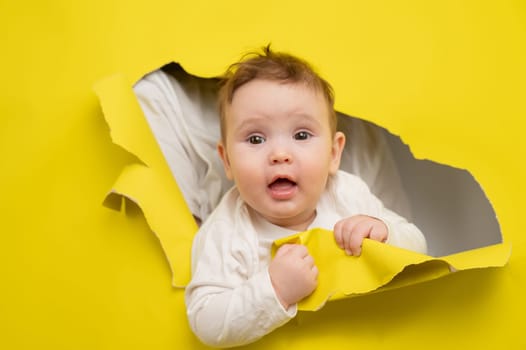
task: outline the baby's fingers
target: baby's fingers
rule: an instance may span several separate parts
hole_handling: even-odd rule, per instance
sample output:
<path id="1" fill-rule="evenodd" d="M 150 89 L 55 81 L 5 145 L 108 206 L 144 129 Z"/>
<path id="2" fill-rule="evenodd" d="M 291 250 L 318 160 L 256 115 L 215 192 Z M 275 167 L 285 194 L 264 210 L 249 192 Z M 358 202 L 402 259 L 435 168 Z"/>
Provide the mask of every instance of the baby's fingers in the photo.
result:
<path id="1" fill-rule="evenodd" d="M 387 227 L 383 222 L 379 221 L 378 221 L 371 227 L 369 238 L 376 241 L 384 243 L 387 241 L 388 235 L 388 231 Z"/>
<path id="2" fill-rule="evenodd" d="M 343 221 L 339 221 L 334 227 L 334 229 L 333 229 L 335 241 L 339 248 L 344 249 L 343 232 L 342 228 L 343 224 Z"/>
<path id="3" fill-rule="evenodd" d="M 306 265 L 307 271 L 307 273 L 314 279 L 312 280 L 317 280 L 317 277 L 319 272 L 317 267 L 315 264 L 314 258 L 310 255 L 305 256 L 303 259 Z"/>
<path id="4" fill-rule="evenodd" d="M 310 255 L 308 255 L 304 257 L 303 260 L 308 268 L 312 268 L 314 265 L 314 258 Z"/>
<path id="5" fill-rule="evenodd" d="M 352 253 L 352 255 L 359 256 L 361 253 L 361 249 L 363 242 L 364 238 L 369 238 L 377 241 L 384 242 L 387 240 L 388 231 L 386 225 L 382 221 L 372 218 L 368 218 L 360 222 L 354 227 L 349 243 L 349 249 Z"/>
<path id="6" fill-rule="evenodd" d="M 338 221 L 335 225 L 333 230 L 334 232 L 334 237 L 337 244 L 341 249 L 347 249 L 350 235 L 354 228 L 359 222 L 363 220 L 363 216 L 354 216 Z"/>
<path id="7" fill-rule="evenodd" d="M 312 272 L 314 276 L 314 279 L 318 279 L 317 278 L 319 274 L 319 271 L 316 265 L 315 264 L 312 268 Z"/>
<path id="8" fill-rule="evenodd" d="M 369 236 L 369 231 L 364 229 L 360 230 L 356 227 L 355 229 L 350 235 L 349 241 L 347 246 L 345 250 L 348 255 L 359 256 L 361 255 L 361 251 L 363 240 Z"/>
<path id="9" fill-rule="evenodd" d="M 276 252 L 275 257 L 279 257 L 285 255 L 293 249 L 293 244 L 285 244 L 281 246 L 280 246 Z"/>

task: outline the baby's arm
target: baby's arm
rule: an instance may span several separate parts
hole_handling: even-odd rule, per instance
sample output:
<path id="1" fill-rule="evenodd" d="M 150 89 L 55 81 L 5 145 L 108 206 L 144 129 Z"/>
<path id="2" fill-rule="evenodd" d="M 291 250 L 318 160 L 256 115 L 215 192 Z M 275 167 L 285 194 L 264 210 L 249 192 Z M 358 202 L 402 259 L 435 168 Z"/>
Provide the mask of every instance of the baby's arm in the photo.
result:
<path id="1" fill-rule="evenodd" d="M 257 248 L 251 240 L 245 239 L 243 235 L 233 235 L 230 224 L 225 227 L 220 223 L 209 224 L 205 222 L 197 236 L 192 250 L 192 280 L 185 290 L 185 299 L 189 323 L 193 331 L 204 344 L 219 347 L 227 347 L 247 344 L 258 339 L 284 324 L 295 316 L 296 308 L 285 309 L 274 289 L 273 282 L 281 289 L 280 274 L 275 274 L 275 281 L 271 281 L 269 266 L 262 266 L 258 264 Z M 280 260 L 290 259 L 292 252 L 288 253 L 284 250 L 278 254 L 278 258 L 272 265 L 277 268 L 285 267 L 287 263 L 279 263 Z M 286 302 L 295 300 L 284 295 Z"/>
<path id="2" fill-rule="evenodd" d="M 376 218 L 365 215 L 356 215 L 338 221 L 334 227 L 334 235 L 336 242 L 341 249 L 345 250 L 346 254 L 350 255 L 359 256 L 361 253 L 361 248 L 364 238 L 372 239 L 381 242 L 386 242 L 388 235 L 388 229 L 384 222 Z"/>
<path id="3" fill-rule="evenodd" d="M 216 281 L 212 279 L 189 285 L 186 297 L 187 307 L 187 313 L 191 328 L 201 341 L 208 345 L 216 347 L 229 347 L 243 345 L 253 342 L 289 321 L 294 315 L 284 311 L 275 296 L 267 271 L 262 271 L 246 280 L 235 283 L 229 283 L 225 281 Z"/>

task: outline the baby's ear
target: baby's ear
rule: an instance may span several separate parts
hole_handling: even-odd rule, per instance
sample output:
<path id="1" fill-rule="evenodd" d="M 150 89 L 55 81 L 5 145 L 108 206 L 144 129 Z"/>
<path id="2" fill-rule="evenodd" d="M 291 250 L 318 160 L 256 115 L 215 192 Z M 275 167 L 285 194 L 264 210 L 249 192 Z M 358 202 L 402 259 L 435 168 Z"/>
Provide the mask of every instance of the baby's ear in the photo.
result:
<path id="1" fill-rule="evenodd" d="M 217 150 L 220 157 L 222 161 L 225 172 L 226 175 L 229 180 L 233 180 L 230 163 L 226 149 L 221 140 L 217 145 Z"/>
<path id="2" fill-rule="evenodd" d="M 341 157 L 344 147 L 346 139 L 344 134 L 338 130 L 334 135 L 332 143 L 331 154 L 331 160 L 329 168 L 329 172 L 332 176 L 338 171 L 340 164 Z"/>

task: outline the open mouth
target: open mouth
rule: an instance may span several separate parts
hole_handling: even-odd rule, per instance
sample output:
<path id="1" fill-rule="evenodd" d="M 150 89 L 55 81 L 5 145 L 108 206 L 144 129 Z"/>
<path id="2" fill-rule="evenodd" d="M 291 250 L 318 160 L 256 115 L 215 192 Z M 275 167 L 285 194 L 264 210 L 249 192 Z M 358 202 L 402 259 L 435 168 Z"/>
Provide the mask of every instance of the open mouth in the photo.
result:
<path id="1" fill-rule="evenodd" d="M 268 187 L 273 197 L 277 199 L 287 199 L 291 197 L 294 193 L 297 186 L 296 182 L 290 179 L 282 177 L 278 177 L 269 184 Z"/>
<path id="2" fill-rule="evenodd" d="M 278 177 L 269 184 L 269 188 L 278 188 L 295 186 L 297 184 L 294 181 L 287 178 L 282 177 Z"/>

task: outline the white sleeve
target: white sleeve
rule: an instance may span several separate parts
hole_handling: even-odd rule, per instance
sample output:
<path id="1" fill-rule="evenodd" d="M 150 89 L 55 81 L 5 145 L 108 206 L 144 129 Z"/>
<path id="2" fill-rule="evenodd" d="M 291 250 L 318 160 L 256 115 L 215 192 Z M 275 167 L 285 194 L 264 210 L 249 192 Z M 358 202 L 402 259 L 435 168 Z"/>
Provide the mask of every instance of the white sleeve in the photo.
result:
<path id="1" fill-rule="evenodd" d="M 363 180 L 353 175 L 345 173 L 340 171 L 337 176 L 337 182 L 334 186 L 338 186 L 341 190 L 335 190 L 335 194 L 338 199 L 353 215 L 360 214 L 372 216 L 383 221 L 388 226 L 388 237 L 386 243 L 395 246 L 424 254 L 427 254 L 427 247 L 426 240 L 422 232 L 414 225 L 401 216 L 385 207 L 382 202 L 373 194 Z"/>
<path id="2" fill-rule="evenodd" d="M 427 246 L 425 237 L 419 229 L 413 224 L 408 222 L 405 219 L 394 212 L 382 206 L 381 215 L 380 213 L 378 218 L 386 224 L 388 228 L 388 237 L 386 243 L 387 244 L 410 250 L 418 253 L 427 254 Z"/>
<path id="3" fill-rule="evenodd" d="M 195 215 L 203 219 L 200 201 L 200 195 L 201 187 L 199 181 L 202 166 L 200 162 L 192 156 L 193 152 L 190 143 L 191 138 L 184 123 L 184 118 L 179 100 L 172 87 L 168 75 L 159 70 L 149 74 L 135 84 L 133 88 L 146 119 L 180 189 L 191 212 Z"/>
<path id="4" fill-rule="evenodd" d="M 188 318 L 193 331 L 203 343 L 211 346 L 226 347 L 242 345 L 255 341 L 288 321 L 295 316 L 296 311 L 294 307 L 288 311 L 283 308 L 274 291 L 267 268 L 257 270 L 257 254 L 250 242 L 231 232 L 235 228 L 230 224 L 207 221 L 194 242 L 192 258 L 192 279 L 185 292 L 185 298 Z"/>

